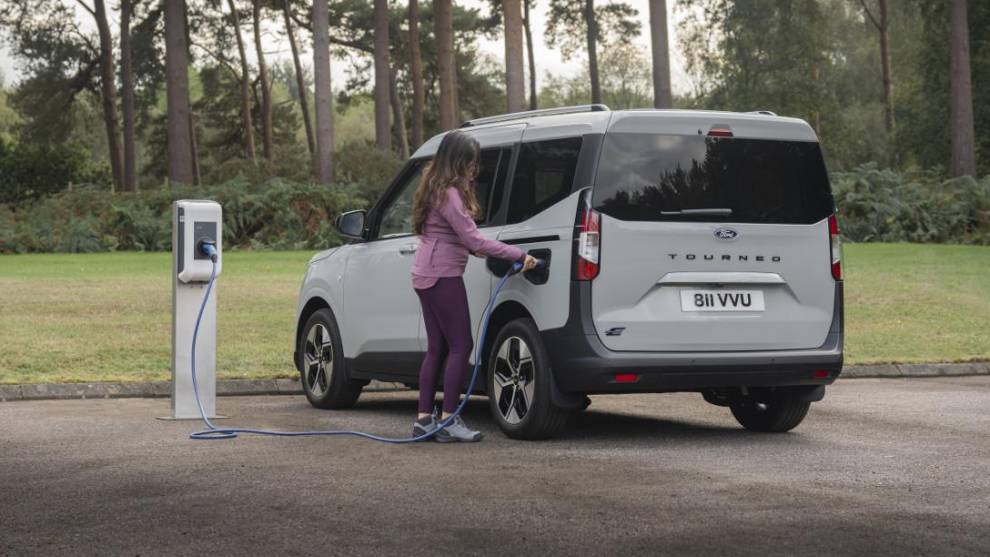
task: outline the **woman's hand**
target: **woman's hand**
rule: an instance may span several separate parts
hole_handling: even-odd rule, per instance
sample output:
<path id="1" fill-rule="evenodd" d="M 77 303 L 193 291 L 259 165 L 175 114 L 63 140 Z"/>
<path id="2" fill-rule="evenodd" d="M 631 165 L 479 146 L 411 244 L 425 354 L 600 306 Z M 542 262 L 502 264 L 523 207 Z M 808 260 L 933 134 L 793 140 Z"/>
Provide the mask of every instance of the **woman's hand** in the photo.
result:
<path id="1" fill-rule="evenodd" d="M 524 260 L 522 272 L 526 272 L 534 268 L 538 265 L 538 260 L 530 255 L 526 255 Z"/>

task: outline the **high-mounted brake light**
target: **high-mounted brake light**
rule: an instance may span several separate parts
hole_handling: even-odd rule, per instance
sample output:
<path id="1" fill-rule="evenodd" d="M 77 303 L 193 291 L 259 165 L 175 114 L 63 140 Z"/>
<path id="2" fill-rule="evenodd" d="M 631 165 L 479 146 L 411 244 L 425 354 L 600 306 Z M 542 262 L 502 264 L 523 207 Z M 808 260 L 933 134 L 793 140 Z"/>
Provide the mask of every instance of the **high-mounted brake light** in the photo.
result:
<path id="1" fill-rule="evenodd" d="M 830 243 L 831 273 L 835 280 L 842 280 L 841 262 L 842 254 L 841 240 L 839 232 L 836 216 L 833 212 L 828 218 L 828 226 Z"/>
<path id="2" fill-rule="evenodd" d="M 715 125 L 708 131 L 708 136 L 713 137 L 733 137 L 733 133 L 728 126 L 719 125 Z"/>
<path id="3" fill-rule="evenodd" d="M 589 189 L 582 197 L 579 207 L 575 225 L 575 236 L 576 240 L 575 255 L 574 279 L 581 281 L 590 281 L 598 276 L 600 269 L 600 250 L 601 214 L 591 208 L 590 195 Z"/>

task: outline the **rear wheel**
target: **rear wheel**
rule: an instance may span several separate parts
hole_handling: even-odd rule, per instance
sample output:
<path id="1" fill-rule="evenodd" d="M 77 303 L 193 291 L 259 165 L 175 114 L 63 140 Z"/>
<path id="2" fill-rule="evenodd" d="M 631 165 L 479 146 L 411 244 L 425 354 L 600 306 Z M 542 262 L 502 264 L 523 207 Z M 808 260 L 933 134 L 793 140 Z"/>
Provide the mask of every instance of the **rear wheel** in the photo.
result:
<path id="1" fill-rule="evenodd" d="M 765 398 L 734 404 L 730 406 L 732 414 L 740 424 L 748 430 L 760 432 L 786 432 L 798 426 L 804 419 L 810 407 L 810 402 L 801 399 L 798 393 L 775 393 Z"/>
<path id="2" fill-rule="evenodd" d="M 551 374 L 550 361 L 535 324 L 531 319 L 521 318 L 510 322 L 499 332 L 488 360 L 488 382 L 489 404 L 495 420 L 506 435 L 516 439 L 547 439 L 559 433 L 566 424 L 569 412 L 553 405 L 551 398 Z"/>
<path id="3" fill-rule="evenodd" d="M 302 359 L 301 377 L 304 393 L 312 406 L 323 409 L 341 409 L 353 407 L 360 394 L 364 383 L 348 380 L 338 328 L 330 309 L 321 309 L 314 313 L 305 324 L 298 349 Z"/>

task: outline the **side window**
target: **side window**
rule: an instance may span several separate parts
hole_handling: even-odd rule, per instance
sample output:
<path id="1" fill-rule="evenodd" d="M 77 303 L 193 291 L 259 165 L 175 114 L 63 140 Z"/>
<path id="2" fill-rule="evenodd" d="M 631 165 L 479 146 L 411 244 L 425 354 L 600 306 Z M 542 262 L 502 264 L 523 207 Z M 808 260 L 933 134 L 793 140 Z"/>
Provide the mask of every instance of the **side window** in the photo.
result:
<path id="1" fill-rule="evenodd" d="M 485 149 L 480 154 L 480 166 L 479 173 L 475 181 L 475 194 L 482 210 L 476 222 L 480 226 L 488 222 L 499 209 L 506 177 L 507 167 L 511 151 L 503 148 Z"/>
<path id="2" fill-rule="evenodd" d="M 582 139 L 578 137 L 528 143 L 522 143 L 514 175 L 509 202 L 507 224 L 517 223 L 537 214 L 570 194 L 582 143 Z"/>
<path id="3" fill-rule="evenodd" d="M 408 235 L 413 234 L 412 211 L 413 197 L 421 176 L 425 161 L 418 161 L 414 169 L 409 170 L 404 180 L 393 193 L 391 200 L 383 208 L 377 239 L 386 238 L 394 236 Z"/>

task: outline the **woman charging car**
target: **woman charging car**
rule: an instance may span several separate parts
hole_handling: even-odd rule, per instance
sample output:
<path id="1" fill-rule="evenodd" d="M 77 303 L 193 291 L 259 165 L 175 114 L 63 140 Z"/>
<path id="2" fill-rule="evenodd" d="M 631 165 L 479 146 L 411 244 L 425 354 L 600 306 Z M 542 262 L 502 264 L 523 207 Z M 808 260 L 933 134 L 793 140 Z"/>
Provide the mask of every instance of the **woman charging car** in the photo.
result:
<path id="1" fill-rule="evenodd" d="M 481 210 L 473 187 L 480 165 L 480 146 L 477 140 L 463 132 L 456 131 L 446 135 L 440 144 L 435 158 L 425 169 L 413 198 L 413 230 L 421 237 L 411 269 L 413 286 L 420 301 L 427 335 L 427 352 L 420 368 L 418 414 L 412 431 L 415 437 L 431 432 L 440 424 L 432 412 L 440 367 L 444 364 L 442 420 L 446 420 L 458 405 L 473 345 L 469 306 L 463 276 L 469 254 L 522 262 L 524 272 L 534 268 L 538 262 L 518 247 L 485 238 L 479 232 L 475 221 Z M 434 439 L 439 442 L 472 442 L 481 440 L 482 434 L 467 427 L 458 415 L 450 424 L 436 433 Z"/>

